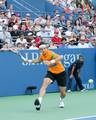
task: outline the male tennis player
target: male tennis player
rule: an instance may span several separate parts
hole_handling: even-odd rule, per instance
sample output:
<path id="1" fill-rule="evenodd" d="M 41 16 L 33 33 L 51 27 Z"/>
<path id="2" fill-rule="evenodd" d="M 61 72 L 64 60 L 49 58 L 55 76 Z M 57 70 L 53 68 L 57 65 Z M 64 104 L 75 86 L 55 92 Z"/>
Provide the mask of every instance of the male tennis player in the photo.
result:
<path id="1" fill-rule="evenodd" d="M 44 62 L 44 65 L 45 63 L 48 67 L 48 70 L 46 75 L 45 76 L 43 83 L 40 90 L 39 97 L 35 100 L 34 105 L 36 106 L 36 110 L 40 110 L 42 101 L 44 96 L 46 92 L 46 88 L 52 83 L 56 80 L 58 85 L 60 89 L 60 98 L 59 107 L 62 108 L 64 107 L 64 104 L 63 99 L 66 95 L 66 74 L 65 69 L 61 62 L 62 58 L 63 58 L 62 55 L 57 54 L 54 52 L 50 50 L 48 50 L 47 46 L 45 44 L 41 44 L 39 47 L 39 49 L 41 53 L 40 57 L 38 59 L 34 60 L 27 60 L 24 62 L 31 62 L 35 63 Z"/>

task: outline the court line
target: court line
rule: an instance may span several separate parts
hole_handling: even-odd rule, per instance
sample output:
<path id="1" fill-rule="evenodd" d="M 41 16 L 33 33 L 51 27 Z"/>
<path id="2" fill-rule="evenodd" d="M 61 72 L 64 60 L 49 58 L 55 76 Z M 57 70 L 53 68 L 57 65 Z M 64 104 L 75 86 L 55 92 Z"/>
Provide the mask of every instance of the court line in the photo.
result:
<path id="1" fill-rule="evenodd" d="M 20 6 L 21 6 L 30 12 L 31 12 L 35 15 L 38 16 L 40 15 L 36 13 L 29 8 L 28 8 L 20 3 L 16 0 L 13 1 L 18 4 Z"/>
<path id="2" fill-rule="evenodd" d="M 79 119 L 83 120 L 81 119 L 92 118 L 96 118 L 96 115 L 91 116 L 81 117 L 76 118 L 66 119 L 64 120 L 81 120 Z"/>

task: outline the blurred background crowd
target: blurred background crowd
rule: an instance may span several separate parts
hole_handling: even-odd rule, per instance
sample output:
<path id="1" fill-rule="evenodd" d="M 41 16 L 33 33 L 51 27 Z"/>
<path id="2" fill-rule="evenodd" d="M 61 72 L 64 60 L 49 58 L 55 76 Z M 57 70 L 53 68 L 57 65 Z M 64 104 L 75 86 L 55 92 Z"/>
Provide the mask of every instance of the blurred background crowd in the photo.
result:
<path id="1" fill-rule="evenodd" d="M 31 17 L 31 13 L 26 13 L 26 14 L 23 18 L 19 12 L 15 12 L 12 4 L 8 4 L 7 0 L 0 0 L 0 49 L 7 49 L 11 47 L 11 48 L 24 49 L 38 50 L 40 43 L 43 42 L 49 46 L 49 49 L 66 48 L 96 48 L 96 11 L 93 4 L 91 0 L 49 0 L 49 2 L 55 6 L 59 6 L 62 10 L 62 12 L 59 12 L 58 9 L 54 9 L 53 14 L 47 13 L 46 15 L 38 16 L 38 17 L 34 19 Z"/>

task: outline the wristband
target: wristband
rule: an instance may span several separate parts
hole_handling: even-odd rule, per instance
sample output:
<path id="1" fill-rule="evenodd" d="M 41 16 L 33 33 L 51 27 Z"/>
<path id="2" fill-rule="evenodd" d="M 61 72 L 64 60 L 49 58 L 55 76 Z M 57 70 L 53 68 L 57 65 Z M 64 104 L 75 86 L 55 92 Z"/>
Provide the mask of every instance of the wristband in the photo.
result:
<path id="1" fill-rule="evenodd" d="M 54 60 L 51 60 L 50 63 L 53 64 L 57 61 Z"/>
<path id="2" fill-rule="evenodd" d="M 29 63 L 33 62 L 31 61 L 33 60 L 28 60 Z"/>

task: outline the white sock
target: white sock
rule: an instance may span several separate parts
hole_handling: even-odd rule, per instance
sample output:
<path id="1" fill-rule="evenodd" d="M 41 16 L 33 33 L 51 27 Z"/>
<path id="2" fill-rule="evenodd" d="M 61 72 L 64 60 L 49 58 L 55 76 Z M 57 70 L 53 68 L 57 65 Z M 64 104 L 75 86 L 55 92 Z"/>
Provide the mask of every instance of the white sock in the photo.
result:
<path id="1" fill-rule="evenodd" d="M 61 98 L 60 96 L 60 101 L 63 101 L 64 99 L 65 98 Z"/>
<path id="2" fill-rule="evenodd" d="M 41 105 L 42 102 L 42 99 L 44 98 L 40 97 L 38 98 Z"/>

